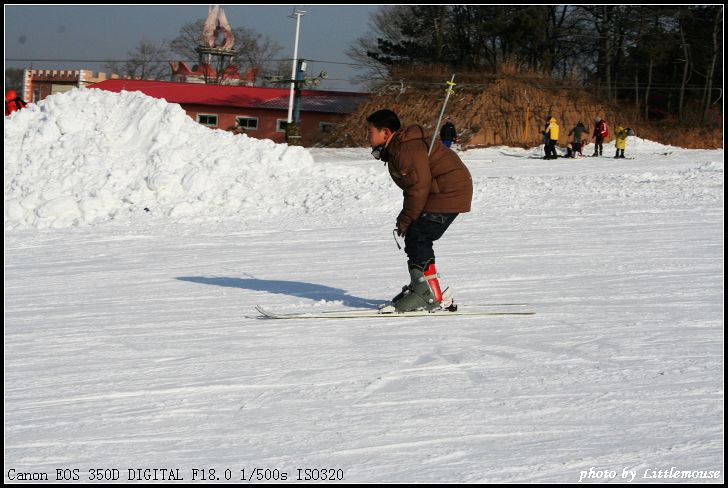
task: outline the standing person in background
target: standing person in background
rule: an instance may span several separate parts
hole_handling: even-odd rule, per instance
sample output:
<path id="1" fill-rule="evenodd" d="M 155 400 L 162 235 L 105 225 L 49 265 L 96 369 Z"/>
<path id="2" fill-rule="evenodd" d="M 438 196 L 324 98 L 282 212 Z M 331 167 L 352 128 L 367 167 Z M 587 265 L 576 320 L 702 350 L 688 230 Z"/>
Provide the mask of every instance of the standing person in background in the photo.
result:
<path id="1" fill-rule="evenodd" d="M 579 121 L 574 128 L 572 128 L 568 135 L 570 136 L 573 134 L 574 138 L 572 142 L 572 153 L 571 157 L 573 158 L 577 152 L 583 157 L 582 146 L 583 134 L 587 132 L 587 129 L 583 123 Z"/>
<path id="2" fill-rule="evenodd" d="M 557 159 L 556 146 L 559 136 L 559 127 L 554 116 L 547 117 L 548 125 L 545 132 L 548 136 L 548 142 L 546 148 L 546 157 L 543 159 Z"/>
<path id="3" fill-rule="evenodd" d="M 616 142 L 615 140 L 616 151 L 615 158 L 625 158 L 624 151 L 626 149 L 627 137 L 629 133 L 630 129 L 626 129 L 621 126 L 617 128 L 616 135 Z"/>
<path id="4" fill-rule="evenodd" d="M 595 122 L 595 126 L 593 134 L 593 138 L 595 141 L 595 148 L 593 156 L 601 156 L 603 151 L 603 141 L 607 138 L 609 134 L 608 127 L 606 121 L 597 116 L 594 120 Z"/>
<path id="5" fill-rule="evenodd" d="M 542 159 L 549 159 L 550 152 L 549 145 L 549 139 L 550 141 L 549 133 L 547 132 L 549 124 L 548 119 L 547 120 L 544 126 L 544 130 L 542 131 L 541 132 L 543 137 L 544 151 L 544 158 Z"/>
<path id="6" fill-rule="evenodd" d="M 27 103 L 19 97 L 18 97 L 16 92 L 13 90 L 9 90 L 6 94 L 6 103 L 5 116 L 9 115 L 13 112 L 21 109 L 27 106 Z"/>
<path id="7" fill-rule="evenodd" d="M 446 147 L 450 148 L 453 142 L 457 141 L 457 134 L 456 129 L 450 118 L 448 117 L 445 124 L 441 127 L 440 135 L 442 142 Z"/>

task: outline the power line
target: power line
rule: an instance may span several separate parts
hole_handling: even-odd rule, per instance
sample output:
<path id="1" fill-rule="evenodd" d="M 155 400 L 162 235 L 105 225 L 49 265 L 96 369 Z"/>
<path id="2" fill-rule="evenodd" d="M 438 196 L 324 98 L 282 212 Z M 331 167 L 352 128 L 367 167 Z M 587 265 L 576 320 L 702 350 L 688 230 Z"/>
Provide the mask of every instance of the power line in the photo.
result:
<path id="1" fill-rule="evenodd" d="M 118 63 L 143 61 L 148 62 L 179 62 L 179 58 L 171 59 L 145 59 L 141 60 L 137 59 L 105 59 L 101 60 L 95 59 L 76 59 L 26 58 L 5 58 L 6 61 L 21 62 L 73 62 L 80 63 L 84 62 L 91 63 Z M 308 62 L 317 62 L 330 64 L 354 66 L 365 67 L 372 67 L 369 65 L 335 61 L 310 59 L 301 57 Z M 289 62 L 294 60 L 291 58 L 283 58 L 279 59 L 271 58 L 259 60 L 262 62 Z"/>
<path id="2" fill-rule="evenodd" d="M 171 59 L 145 59 L 141 60 L 137 59 L 105 59 L 101 60 L 91 59 L 53 59 L 31 58 L 5 58 L 6 61 L 24 62 L 22 61 L 31 62 L 75 62 L 100 63 L 102 62 L 107 63 L 136 62 L 140 61 L 153 62 L 180 62 L 179 58 Z M 269 61 L 273 62 L 282 61 L 292 61 L 292 59 L 264 59 L 263 61 Z"/>
<path id="3" fill-rule="evenodd" d="M 313 62 L 318 62 L 330 64 L 344 65 L 361 67 L 365 67 L 370 68 L 371 66 L 372 65 L 368 65 L 356 63 L 341 62 L 331 61 L 322 60 L 306 59 L 306 61 Z"/>
<path id="4" fill-rule="evenodd" d="M 358 83 L 374 82 L 386 86 L 390 85 L 400 87 L 402 82 L 409 86 L 433 86 L 443 86 L 444 82 L 428 82 L 402 78 L 387 80 L 379 78 L 366 77 L 357 79 L 339 79 L 327 78 L 331 81 L 342 81 L 352 83 Z M 139 62 L 140 60 L 131 59 L 115 60 L 74 59 L 30 58 L 6 58 L 6 61 L 23 62 L 62 62 L 85 63 L 114 63 Z M 650 88 L 656 90 L 681 90 L 681 88 L 669 83 L 631 83 L 612 84 L 610 88 L 623 90 L 632 89 L 636 86 L 640 89 Z M 371 65 L 324 60 L 304 59 L 308 62 L 364 67 L 371 68 Z M 541 88 L 568 88 L 568 86 L 555 82 L 544 83 L 524 81 L 527 83 L 536 84 Z M 471 83 L 463 82 L 458 84 L 459 89 L 468 88 L 486 88 L 491 83 Z M 167 63 L 180 62 L 179 59 L 174 60 L 164 59 L 156 59 L 152 60 L 141 60 L 145 62 Z M 261 62 L 291 62 L 292 58 L 277 59 L 273 58 L 261 60 Z M 697 85 L 687 85 L 685 90 L 704 90 L 705 86 Z M 483 74 L 484 77 L 500 77 L 496 74 Z"/>

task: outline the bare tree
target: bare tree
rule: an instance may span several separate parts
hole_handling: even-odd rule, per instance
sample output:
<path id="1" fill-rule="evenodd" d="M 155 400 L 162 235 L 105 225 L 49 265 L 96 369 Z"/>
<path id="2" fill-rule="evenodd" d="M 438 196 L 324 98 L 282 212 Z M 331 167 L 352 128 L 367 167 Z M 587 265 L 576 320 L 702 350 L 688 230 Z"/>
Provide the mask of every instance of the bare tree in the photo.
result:
<path id="1" fill-rule="evenodd" d="M 356 39 L 345 52 L 347 56 L 362 67 L 356 68 L 363 73 L 355 76 L 354 81 L 366 84 L 369 89 L 376 89 L 380 81 L 388 79 L 392 74 L 392 62 L 397 60 L 397 56 L 383 55 L 383 47 L 403 45 L 413 40 L 404 31 L 403 26 L 410 22 L 415 15 L 414 6 L 402 5 L 394 6 L 383 6 L 376 12 L 370 15 L 369 27 L 371 31 L 369 35 Z M 444 27 L 444 22 L 439 25 L 440 30 Z"/>
<path id="2" fill-rule="evenodd" d="M 261 71 L 277 71 L 279 60 L 275 59 L 283 48 L 268 36 L 264 36 L 249 28 L 234 28 L 233 32 L 235 37 L 234 56 L 227 58 L 225 64 L 219 67 L 218 71 L 223 71 L 234 65 L 238 65 L 241 69 L 246 70 L 257 67 Z M 195 49 L 201 46 L 203 27 L 205 22 L 204 18 L 193 22 L 184 24 L 180 30 L 180 35 L 169 42 L 169 49 L 184 60 L 197 64 L 199 60 L 199 55 Z"/>
<path id="3" fill-rule="evenodd" d="M 717 10 L 713 25 L 712 40 L 712 53 L 711 60 L 706 79 L 704 114 L 703 118 L 704 122 L 708 122 L 711 103 L 713 80 L 718 56 L 722 54 L 719 42 L 719 35 L 721 30 L 723 17 L 723 6 L 721 5 Z"/>
<path id="4" fill-rule="evenodd" d="M 237 48 L 238 56 L 241 62 L 241 66 L 246 69 L 257 68 L 261 71 L 268 71 L 279 72 L 279 63 L 286 62 L 275 58 L 279 57 L 283 47 L 268 36 L 264 36 L 258 33 L 253 29 L 245 28 L 235 29 L 236 39 L 240 40 Z"/>
<path id="5" fill-rule="evenodd" d="M 184 24 L 180 29 L 179 35 L 168 43 L 169 50 L 184 60 L 189 61 L 198 60 L 198 54 L 194 49 L 202 45 L 203 41 L 203 36 L 202 36 L 205 19 L 198 19 L 197 21 Z"/>
<path id="6" fill-rule="evenodd" d="M 106 70 L 112 73 L 117 73 L 124 77 L 157 80 L 168 79 L 170 75 L 168 61 L 168 51 L 162 45 L 158 45 L 150 41 L 142 40 L 135 50 L 127 53 L 127 59 L 123 61 L 107 61 L 105 65 Z"/>
<path id="7" fill-rule="evenodd" d="M 664 63 L 664 61 L 670 57 L 671 37 L 664 23 L 663 18 L 667 18 L 665 8 L 649 6 L 643 6 L 641 16 L 645 17 L 647 21 L 648 27 L 645 33 L 645 42 L 639 42 L 638 48 L 635 53 L 635 60 L 638 65 L 644 62 L 643 58 L 647 57 L 649 61 L 647 65 L 647 78 L 643 97 L 644 103 L 644 116 L 645 120 L 649 120 L 650 116 L 650 103 L 651 92 L 654 80 L 655 68 Z"/>
<path id="8" fill-rule="evenodd" d="M 683 74 L 680 89 L 678 112 L 678 119 L 683 122 L 684 118 L 684 108 L 685 92 L 690 73 L 690 46 L 686 39 L 684 27 L 688 13 L 687 8 L 680 7 L 678 19 L 680 39 L 680 44 L 683 50 L 684 61 L 683 68 Z"/>
<path id="9" fill-rule="evenodd" d="M 386 80 L 389 76 L 389 71 L 386 65 L 380 61 L 368 55 L 369 52 L 373 52 L 376 48 L 377 41 L 370 37 L 361 37 L 355 41 L 345 52 L 348 57 L 360 65 L 355 69 L 361 73 L 353 77 L 353 81 L 366 84 L 372 89 L 372 80 Z"/>

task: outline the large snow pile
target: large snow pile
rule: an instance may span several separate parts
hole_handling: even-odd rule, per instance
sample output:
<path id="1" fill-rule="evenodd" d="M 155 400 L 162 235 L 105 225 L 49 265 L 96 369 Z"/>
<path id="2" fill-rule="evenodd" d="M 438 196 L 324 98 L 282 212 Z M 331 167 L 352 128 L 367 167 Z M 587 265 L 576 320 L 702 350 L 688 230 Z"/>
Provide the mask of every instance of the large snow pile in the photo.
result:
<path id="1" fill-rule="evenodd" d="M 94 89 L 82 89 L 52 96 L 5 119 L 4 149 L 5 201 L 5 229 L 63 227 L 155 216 L 173 220 L 211 219 L 297 211 L 302 207 L 320 208 L 321 194 L 331 193 L 322 168 L 316 168 L 309 152 L 304 149 L 203 127 L 188 117 L 180 106 L 136 92 L 113 93 Z M 340 176 L 348 178 L 362 173 L 355 168 Z"/>

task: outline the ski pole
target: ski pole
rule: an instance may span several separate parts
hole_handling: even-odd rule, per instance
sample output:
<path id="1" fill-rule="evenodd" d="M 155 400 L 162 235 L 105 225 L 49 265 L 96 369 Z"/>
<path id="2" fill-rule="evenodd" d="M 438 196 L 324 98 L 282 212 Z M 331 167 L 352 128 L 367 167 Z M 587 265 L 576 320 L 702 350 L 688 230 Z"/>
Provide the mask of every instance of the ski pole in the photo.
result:
<path id="1" fill-rule="evenodd" d="M 399 250 L 401 250 L 402 249 L 400 244 L 399 243 L 397 239 L 396 232 L 397 232 L 397 228 L 396 228 L 394 229 L 393 230 L 393 236 L 396 244 Z"/>
<path id="2" fill-rule="evenodd" d="M 453 81 L 454 81 L 455 74 L 453 74 L 450 82 L 446 82 L 448 86 L 446 93 L 447 93 L 442 109 L 440 113 L 439 118 L 434 131 L 433 136 L 430 147 L 429 146 L 428 156 L 430 155 L 434 146 L 436 135 L 437 137 L 437 131 L 440 125 L 450 94 L 455 91 L 451 88 L 456 85 Z"/>

